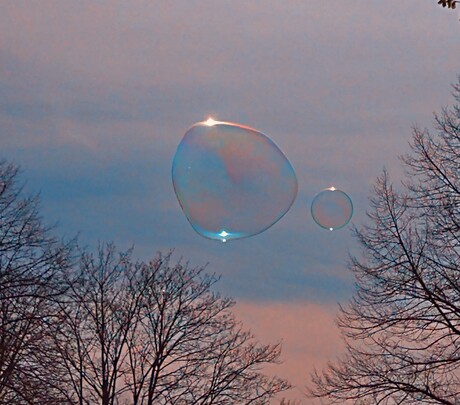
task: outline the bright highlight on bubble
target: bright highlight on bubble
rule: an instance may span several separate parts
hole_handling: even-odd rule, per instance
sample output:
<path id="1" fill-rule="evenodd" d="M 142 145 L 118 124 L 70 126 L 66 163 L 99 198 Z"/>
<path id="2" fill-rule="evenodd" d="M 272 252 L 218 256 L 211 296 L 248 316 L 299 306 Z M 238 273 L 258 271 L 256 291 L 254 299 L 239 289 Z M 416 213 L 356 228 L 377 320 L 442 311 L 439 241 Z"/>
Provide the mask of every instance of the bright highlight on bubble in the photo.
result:
<path id="1" fill-rule="evenodd" d="M 211 118 L 207 118 L 209 119 L 205 121 L 204 124 L 208 126 L 213 126 L 219 122 L 217 121 L 216 121 L 210 117 Z"/>
<path id="2" fill-rule="evenodd" d="M 175 192 L 184 214 L 196 232 L 207 238 L 219 240 L 223 242 L 257 235 L 270 227 L 286 214 L 296 198 L 298 186 L 295 173 L 289 161 L 277 146 L 267 136 L 252 128 L 233 123 L 217 121 L 210 118 L 192 126 L 185 134 L 177 149 L 172 165 L 172 179 Z"/>
<path id="3" fill-rule="evenodd" d="M 311 204 L 311 213 L 314 220 L 318 225 L 328 230 L 333 231 L 341 228 L 348 224 L 353 214 L 353 205 L 349 196 L 344 192 L 333 187 L 331 187 L 321 191 L 321 192 L 316 195 Z"/>

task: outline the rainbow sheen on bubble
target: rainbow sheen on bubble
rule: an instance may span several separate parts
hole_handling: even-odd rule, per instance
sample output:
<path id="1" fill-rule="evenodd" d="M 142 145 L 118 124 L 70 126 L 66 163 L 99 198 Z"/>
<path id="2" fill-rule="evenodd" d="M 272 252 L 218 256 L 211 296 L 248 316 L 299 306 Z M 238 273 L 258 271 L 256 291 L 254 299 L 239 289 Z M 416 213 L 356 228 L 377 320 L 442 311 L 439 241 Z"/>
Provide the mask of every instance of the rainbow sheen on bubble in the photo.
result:
<path id="1" fill-rule="evenodd" d="M 298 187 L 296 175 L 289 161 L 277 146 L 267 136 L 252 128 L 234 123 L 210 120 L 194 124 L 185 134 L 177 149 L 172 166 L 172 181 L 177 198 L 186 217 L 196 232 L 204 237 L 225 242 L 231 240 L 253 236 L 265 231 L 285 215 L 295 200 Z"/>
<path id="2" fill-rule="evenodd" d="M 311 213 L 314 220 L 317 224 L 323 228 L 333 231 L 341 228 L 348 224 L 353 214 L 353 206 L 352 201 L 346 193 L 333 187 L 331 187 L 323 190 L 314 197 L 311 206 Z"/>

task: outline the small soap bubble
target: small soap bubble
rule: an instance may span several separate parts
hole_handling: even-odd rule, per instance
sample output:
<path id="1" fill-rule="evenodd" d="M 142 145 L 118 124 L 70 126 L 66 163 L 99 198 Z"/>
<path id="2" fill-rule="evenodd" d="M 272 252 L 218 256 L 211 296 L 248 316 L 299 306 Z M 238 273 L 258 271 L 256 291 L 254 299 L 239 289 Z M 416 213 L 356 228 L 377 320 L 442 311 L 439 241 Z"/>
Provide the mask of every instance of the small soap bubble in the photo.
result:
<path id="1" fill-rule="evenodd" d="M 172 165 L 172 181 L 177 198 L 186 217 L 196 232 L 207 238 L 219 240 L 223 242 L 257 235 L 270 227 L 285 215 L 295 200 L 298 188 L 296 175 L 289 161 L 277 146 L 265 135 L 255 129 L 234 123 L 209 120 L 195 124 L 185 134 L 177 149 Z"/>
<path id="2" fill-rule="evenodd" d="M 311 213 L 314 220 L 318 225 L 328 230 L 333 231 L 341 228 L 348 224 L 353 214 L 353 205 L 349 196 L 344 192 L 333 187 L 331 187 L 323 190 L 314 197 L 311 206 Z"/>

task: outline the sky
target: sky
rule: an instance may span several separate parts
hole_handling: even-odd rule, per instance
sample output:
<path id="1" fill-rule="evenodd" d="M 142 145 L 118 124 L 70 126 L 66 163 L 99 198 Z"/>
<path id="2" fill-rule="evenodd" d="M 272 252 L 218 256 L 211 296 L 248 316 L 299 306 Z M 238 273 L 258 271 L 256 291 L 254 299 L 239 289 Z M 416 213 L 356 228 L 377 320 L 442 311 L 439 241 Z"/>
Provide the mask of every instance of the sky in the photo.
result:
<path id="1" fill-rule="evenodd" d="M 315 225 L 310 215 L 311 200 L 322 188 L 334 186 L 346 191 L 354 202 L 353 225 L 365 224 L 369 197 L 376 178 L 385 166 L 396 183 L 404 173 L 397 156 L 407 152 L 413 126 L 432 128 L 433 113 L 452 103 L 451 87 L 460 71 L 460 13 L 437 6 L 436 0 L 335 1 L 207 0 L 109 1 L 15 0 L 0 4 L 0 156 L 20 166 L 27 192 L 41 194 L 43 220 L 57 225 L 56 233 L 69 238 L 78 234 L 80 243 L 93 249 L 99 241 L 113 241 L 121 250 L 134 246 L 134 257 L 145 260 L 173 249 L 176 259 L 182 258 L 222 276 L 216 289 L 238 301 L 234 312 L 262 343 L 283 340 L 283 363 L 273 370 L 298 386 L 288 395 L 306 405 L 316 403 L 301 395 L 312 371 L 338 356 L 343 348 L 334 320 L 339 302 L 343 304 L 353 295 L 353 279 L 346 266 L 349 254 L 360 254 L 349 226 L 331 233 Z M 295 170 L 300 190 L 289 212 L 272 227 L 255 237 L 222 243 L 200 237 L 190 226 L 175 196 L 171 180 L 171 163 L 176 149 L 188 127 L 211 116 L 218 120 L 234 122 L 259 129 L 278 145 Z"/>

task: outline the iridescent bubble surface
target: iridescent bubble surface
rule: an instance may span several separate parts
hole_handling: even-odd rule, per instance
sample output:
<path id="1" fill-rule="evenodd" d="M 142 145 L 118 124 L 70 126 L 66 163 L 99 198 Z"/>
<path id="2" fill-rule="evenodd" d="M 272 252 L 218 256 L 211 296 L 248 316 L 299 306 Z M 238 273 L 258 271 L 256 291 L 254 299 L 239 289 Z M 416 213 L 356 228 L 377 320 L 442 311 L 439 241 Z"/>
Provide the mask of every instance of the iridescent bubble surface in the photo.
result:
<path id="1" fill-rule="evenodd" d="M 224 241 L 248 237 L 261 233 L 279 220 L 290 208 L 296 197 L 298 187 L 295 173 L 289 161 L 273 141 L 260 132 L 252 128 L 233 123 L 208 120 L 194 125 L 186 132 L 176 151 L 172 166 L 172 179 L 175 192 L 184 213 L 195 231 L 204 237 Z"/>
<path id="2" fill-rule="evenodd" d="M 348 224 L 353 214 L 353 205 L 349 196 L 344 192 L 333 187 L 325 189 L 316 195 L 311 204 L 311 213 L 315 222 L 320 226 L 331 231 L 339 229 Z"/>

